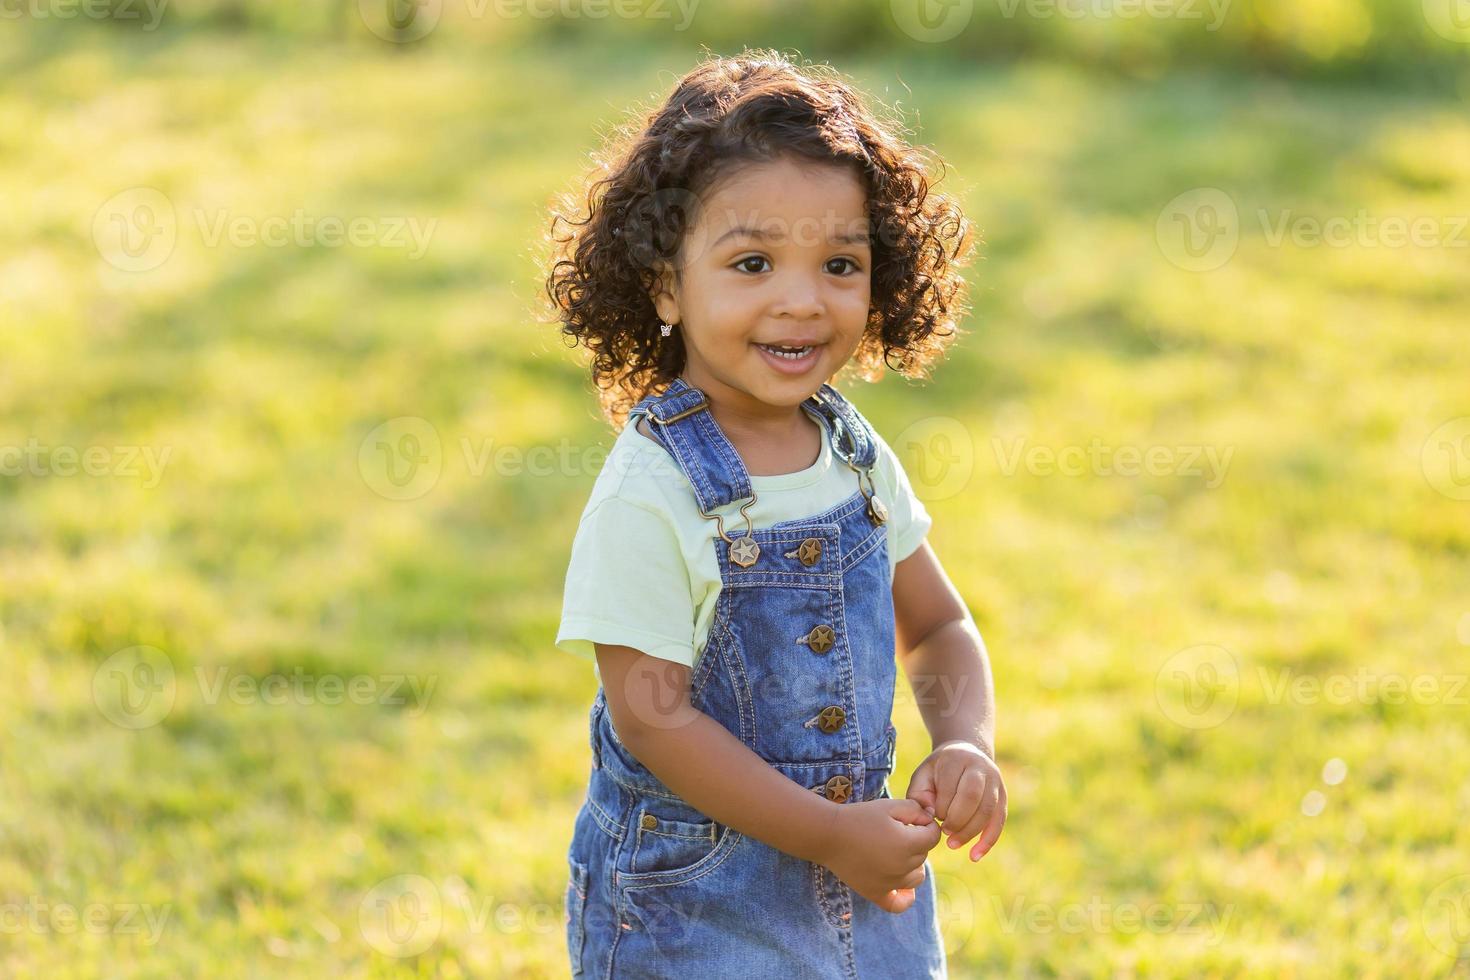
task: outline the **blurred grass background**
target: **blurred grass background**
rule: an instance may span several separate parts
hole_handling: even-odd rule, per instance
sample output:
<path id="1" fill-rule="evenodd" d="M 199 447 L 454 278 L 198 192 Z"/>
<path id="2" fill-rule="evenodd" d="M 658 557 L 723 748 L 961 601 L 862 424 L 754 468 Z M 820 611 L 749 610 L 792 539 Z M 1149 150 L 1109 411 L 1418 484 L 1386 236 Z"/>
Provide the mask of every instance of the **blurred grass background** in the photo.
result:
<path id="1" fill-rule="evenodd" d="M 565 849 L 586 776 L 591 667 L 552 649 L 568 547 L 610 435 L 580 365 L 537 316 L 547 204 L 572 186 L 602 134 L 634 104 L 651 105 L 707 46 L 782 45 L 835 65 L 891 105 L 952 165 L 946 180 L 983 235 L 968 336 L 931 382 L 844 386 L 901 454 L 937 521 L 931 539 L 992 649 L 1011 819 L 997 848 L 979 864 L 934 852 L 953 976 L 1464 976 L 1470 973 L 1466 663 L 1470 648 L 1470 348 L 1470 118 L 1466 112 L 1470 15 L 1448 0 L 1236 0 L 1222 17 L 1138 17 L 962 3 L 921 21 L 901 4 L 698 3 L 637 6 L 642 16 L 532 16 L 448 1 L 392 26 L 380 5 L 199 2 L 149 9 L 120 2 L 68 19 L 62 0 L 30 0 L 0 27 L 0 465 L 0 721 L 0 974 L 7 976 L 563 976 Z M 1130 476 L 1105 463 L 1059 472 L 1021 451 L 1076 452 L 1095 443 L 1163 452 L 1165 469 Z M 1429 222 L 1430 240 L 1396 246 L 1362 221 L 1337 245 L 1272 230 L 1367 217 Z M 1168 233 L 1199 189 L 1214 196 L 1183 214 L 1201 236 L 1233 211 L 1229 254 L 1218 264 Z M 901 697 L 899 794 L 928 745 L 914 707 Z M 953 38 L 926 41 L 905 30 L 947 11 L 968 17 Z M 1432 696 L 1393 698 L 1383 678 L 1428 682 Z M 366 223 L 363 244 L 333 240 L 330 223 Z"/>

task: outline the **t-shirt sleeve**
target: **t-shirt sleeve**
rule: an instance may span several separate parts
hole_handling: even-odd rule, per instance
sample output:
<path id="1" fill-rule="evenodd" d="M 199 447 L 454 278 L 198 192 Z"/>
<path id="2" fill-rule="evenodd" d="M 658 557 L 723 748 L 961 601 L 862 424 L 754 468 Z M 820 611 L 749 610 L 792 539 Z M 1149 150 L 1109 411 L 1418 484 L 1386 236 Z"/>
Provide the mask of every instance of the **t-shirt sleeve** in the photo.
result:
<path id="1" fill-rule="evenodd" d="M 895 564 L 910 556 L 921 544 L 934 523 L 923 502 L 916 494 L 901 461 L 885 440 L 878 435 L 876 468 L 888 494 L 884 501 L 889 506 L 890 544 Z"/>
<path id="2" fill-rule="evenodd" d="M 648 655 L 692 666 L 695 658 L 693 639 L 695 614 L 688 569 L 673 525 L 664 515 L 621 497 L 607 497 L 582 517 L 573 542 L 564 591 L 562 616 L 555 644 L 559 649 L 595 661 L 594 642 L 630 646 Z"/>

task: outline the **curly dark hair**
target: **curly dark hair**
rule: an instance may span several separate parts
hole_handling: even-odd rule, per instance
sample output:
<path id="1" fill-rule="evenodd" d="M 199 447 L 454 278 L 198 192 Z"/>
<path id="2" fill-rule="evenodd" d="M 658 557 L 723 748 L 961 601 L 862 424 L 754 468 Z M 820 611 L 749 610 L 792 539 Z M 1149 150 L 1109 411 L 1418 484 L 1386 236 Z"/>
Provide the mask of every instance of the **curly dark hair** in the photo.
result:
<path id="1" fill-rule="evenodd" d="M 585 180 L 585 208 L 576 196 L 562 196 L 554 207 L 549 236 L 552 254 L 545 288 L 569 347 L 587 346 L 604 417 L 618 431 L 626 424 L 627 411 L 647 393 L 660 391 L 684 369 L 686 353 L 681 333 L 662 338 L 651 293 L 664 267 L 677 276 L 686 229 L 692 228 L 699 195 L 741 164 L 772 161 L 784 155 L 854 167 L 865 188 L 872 255 L 869 322 L 848 367 L 866 382 L 880 379 L 884 365 L 909 378 L 922 378 L 960 330 L 956 321 L 965 313 L 965 281 L 958 271 L 973 244 L 970 224 L 953 200 L 932 190 L 930 153 L 904 141 L 901 120 L 880 120 L 836 70 L 824 65 L 798 64 L 772 49 L 747 49 L 735 57 L 706 56 L 654 111 L 616 127 Z M 572 227 L 558 235 L 560 221 Z"/>

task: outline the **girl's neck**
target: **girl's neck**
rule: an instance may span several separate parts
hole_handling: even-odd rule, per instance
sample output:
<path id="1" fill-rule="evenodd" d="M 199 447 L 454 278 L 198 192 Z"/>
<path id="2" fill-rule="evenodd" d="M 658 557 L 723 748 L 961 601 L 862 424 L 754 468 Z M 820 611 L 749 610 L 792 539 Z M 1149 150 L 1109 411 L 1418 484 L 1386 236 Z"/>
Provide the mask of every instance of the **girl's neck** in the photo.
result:
<path id="1" fill-rule="evenodd" d="M 686 383 L 701 389 L 709 400 L 711 416 L 738 453 L 750 476 L 778 476 L 801 471 L 815 464 L 821 456 L 822 427 L 800 406 L 770 405 L 746 396 L 743 404 L 738 398 L 715 396 L 707 387 L 683 378 Z"/>

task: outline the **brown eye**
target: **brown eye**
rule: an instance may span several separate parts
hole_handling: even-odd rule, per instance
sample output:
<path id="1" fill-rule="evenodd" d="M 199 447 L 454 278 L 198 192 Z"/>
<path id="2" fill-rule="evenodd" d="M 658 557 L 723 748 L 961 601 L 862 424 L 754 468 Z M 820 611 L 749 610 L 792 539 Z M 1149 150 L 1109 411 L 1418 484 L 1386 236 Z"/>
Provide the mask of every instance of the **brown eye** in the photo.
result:
<path id="1" fill-rule="evenodd" d="M 747 268 L 750 262 L 761 263 L 766 262 L 765 258 L 761 256 L 750 256 L 735 262 L 734 267 L 743 271 L 751 273 L 757 273 L 764 270 Z"/>
<path id="2" fill-rule="evenodd" d="M 828 263 L 829 267 L 829 271 L 832 263 L 846 263 L 852 267 L 852 272 L 860 271 L 860 268 L 854 260 L 844 257 L 832 260 Z M 843 274 L 842 272 L 838 272 L 838 274 Z"/>

